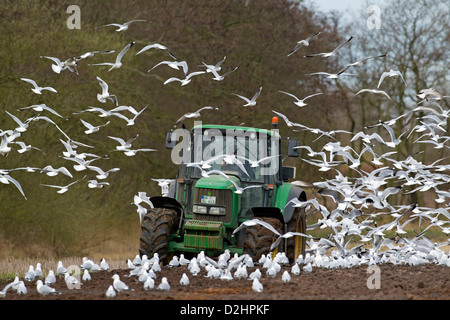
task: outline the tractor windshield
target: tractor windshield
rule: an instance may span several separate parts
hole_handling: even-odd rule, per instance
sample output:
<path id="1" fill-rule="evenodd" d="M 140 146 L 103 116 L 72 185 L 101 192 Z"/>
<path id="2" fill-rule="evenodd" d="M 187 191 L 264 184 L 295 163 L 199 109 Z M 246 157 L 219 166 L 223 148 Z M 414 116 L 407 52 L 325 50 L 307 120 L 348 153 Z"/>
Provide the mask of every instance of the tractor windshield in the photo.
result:
<path id="1" fill-rule="evenodd" d="M 271 137 L 271 135 L 254 130 L 232 129 L 225 129 L 203 128 L 194 132 L 193 158 L 193 162 L 200 165 L 204 171 L 214 170 L 219 170 L 225 174 L 237 176 L 241 181 L 265 183 L 265 176 L 272 176 L 277 173 L 278 169 L 279 155 L 278 140 Z M 197 167 L 194 172 L 194 176 L 201 177 L 201 169 Z"/>

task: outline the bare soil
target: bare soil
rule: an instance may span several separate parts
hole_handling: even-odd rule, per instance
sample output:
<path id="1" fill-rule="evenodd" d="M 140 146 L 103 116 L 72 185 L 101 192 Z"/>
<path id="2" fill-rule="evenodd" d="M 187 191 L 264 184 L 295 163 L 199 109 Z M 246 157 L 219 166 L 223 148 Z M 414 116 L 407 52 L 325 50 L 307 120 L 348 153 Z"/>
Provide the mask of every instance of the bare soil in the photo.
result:
<path id="1" fill-rule="evenodd" d="M 438 300 L 450 300 L 450 267 L 431 265 L 416 266 L 379 264 L 381 289 L 369 289 L 367 285 L 368 278 L 373 274 L 367 273 L 367 266 L 361 266 L 348 269 L 331 269 L 315 268 L 311 273 L 307 274 L 302 271 L 299 275 L 293 275 L 290 283 L 283 283 L 280 278 L 284 270 L 290 271 L 290 267 L 284 267 L 274 278 L 268 277 L 260 266 L 262 273 L 261 281 L 264 287 L 263 292 L 257 293 L 251 289 L 252 281 L 244 279 L 235 279 L 228 281 L 207 278 L 204 269 L 197 277 L 190 274 L 186 266 L 171 268 L 163 266 L 155 281 L 155 289 L 144 291 L 143 284 L 137 281 L 136 277 L 127 277 L 130 270 L 126 269 L 119 269 L 92 273 L 92 280 L 84 282 L 80 290 L 68 289 L 62 277 L 52 286 L 62 294 L 43 296 L 38 293 L 34 282 L 26 282 L 28 294 L 20 296 L 12 290 L 8 291 L 4 300 L 196 300 L 337 300 L 406 300 L 415 299 Z M 119 274 L 122 281 L 129 285 L 130 291 L 118 293 L 115 298 L 108 298 L 104 295 L 107 289 L 113 282 L 111 276 L 115 273 Z M 167 277 L 171 288 L 168 292 L 155 290 L 163 277 Z M 191 283 L 187 286 L 180 286 L 179 281 L 184 272 L 188 275 Z M 1 289 L 9 282 L 1 281 Z M 248 268 L 248 273 L 253 272 L 255 268 Z"/>

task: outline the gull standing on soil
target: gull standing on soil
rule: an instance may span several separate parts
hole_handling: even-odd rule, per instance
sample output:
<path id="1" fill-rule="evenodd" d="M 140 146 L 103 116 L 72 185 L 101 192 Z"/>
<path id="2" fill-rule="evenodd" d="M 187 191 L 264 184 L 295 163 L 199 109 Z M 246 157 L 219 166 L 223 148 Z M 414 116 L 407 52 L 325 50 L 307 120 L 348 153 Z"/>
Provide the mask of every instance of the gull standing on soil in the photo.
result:
<path id="1" fill-rule="evenodd" d="M 386 77 L 391 77 L 395 79 L 398 76 L 400 76 L 404 83 L 406 84 L 406 83 L 400 71 L 395 71 L 392 69 L 388 72 L 383 72 L 382 76 L 380 78 L 377 88 L 379 88 L 381 84 Z"/>
<path id="2" fill-rule="evenodd" d="M 291 277 L 288 271 L 286 270 L 285 270 L 282 275 L 282 282 L 287 283 L 291 281 Z"/>
<path id="3" fill-rule="evenodd" d="M 119 28 L 114 31 L 119 32 L 120 32 L 128 30 L 130 24 L 131 24 L 135 22 L 146 22 L 146 20 L 139 19 L 135 19 L 124 23 L 122 24 L 116 23 L 112 23 L 96 27 L 96 29 L 105 27 L 110 26 L 114 26 Z"/>
<path id="4" fill-rule="evenodd" d="M 112 279 L 114 279 L 113 285 L 114 289 L 118 291 L 119 292 L 130 290 L 129 286 L 124 283 L 124 282 L 120 280 L 120 278 L 118 274 L 114 274 L 112 277 Z"/>
<path id="5" fill-rule="evenodd" d="M 53 270 L 49 270 L 49 271 L 46 277 L 45 278 L 44 284 L 45 283 L 47 285 L 51 285 L 55 283 L 56 282 L 56 278 Z"/>
<path id="6" fill-rule="evenodd" d="M 111 71 L 111 70 L 120 68 L 122 66 L 122 62 L 121 61 L 123 57 L 135 43 L 134 41 L 126 45 L 118 55 L 117 54 L 116 61 L 113 63 L 107 63 L 89 64 L 92 65 L 107 65 L 112 67 L 107 71 Z"/>
<path id="7" fill-rule="evenodd" d="M 155 285 L 154 279 L 149 276 L 146 280 L 143 285 L 143 289 L 145 290 L 149 290 L 154 288 L 154 283 Z"/>
<path id="8" fill-rule="evenodd" d="M 305 39 L 298 41 L 295 47 L 294 48 L 287 56 L 289 56 L 291 55 L 300 49 L 301 46 L 305 46 L 308 47 L 309 45 L 309 41 L 318 36 L 321 32 L 320 31 L 310 36 Z"/>
<path id="9" fill-rule="evenodd" d="M 21 78 L 21 80 L 29 83 L 33 85 L 35 87 L 31 89 L 34 93 L 38 94 L 42 94 L 42 91 L 45 90 L 50 91 L 56 93 L 58 92 L 52 87 L 42 87 L 38 86 L 36 82 L 34 80 L 26 78 Z"/>
<path id="10" fill-rule="evenodd" d="M 110 298 L 115 297 L 116 297 L 116 292 L 113 287 L 113 285 L 110 285 L 107 290 L 105 294 L 105 296 Z"/>
<path id="11" fill-rule="evenodd" d="M 295 101 L 294 104 L 300 107 L 303 107 L 307 105 L 308 104 L 304 103 L 305 100 L 314 96 L 320 95 L 324 93 L 316 93 L 308 96 L 303 99 L 300 99 L 294 95 L 290 93 L 284 91 L 280 91 L 278 92 L 283 93 L 292 97 L 296 99 L 296 103 Z"/>
<path id="12" fill-rule="evenodd" d="M 64 267 L 62 261 L 59 261 L 57 266 L 57 270 L 56 273 L 58 276 L 63 275 L 68 272 L 67 268 Z"/>
<path id="13" fill-rule="evenodd" d="M 54 288 L 49 287 L 48 285 L 43 284 L 42 280 L 38 280 L 36 283 L 38 293 L 42 295 L 53 294 L 60 294 L 62 293 L 58 291 Z"/>
<path id="14" fill-rule="evenodd" d="M 334 56 L 335 56 L 337 50 L 341 48 L 344 45 L 349 42 L 353 39 L 353 36 L 351 36 L 351 37 L 334 49 L 333 51 L 329 52 L 313 54 L 307 55 L 303 57 L 305 57 L 310 58 L 308 57 L 313 57 L 320 56 L 318 57 L 328 58 Z"/>
<path id="15" fill-rule="evenodd" d="M 263 286 L 261 282 L 260 282 L 258 278 L 254 278 L 252 284 L 252 290 L 259 293 L 263 291 Z"/>
<path id="16" fill-rule="evenodd" d="M 102 93 L 101 94 L 97 94 L 97 98 L 99 102 L 104 103 L 106 102 L 106 99 L 110 99 L 117 107 L 118 105 L 118 101 L 116 96 L 115 95 L 111 95 L 108 91 L 108 84 L 103 80 L 99 77 L 98 76 L 96 77 L 102 89 Z"/>
<path id="17" fill-rule="evenodd" d="M 259 89 L 251 99 L 249 99 L 241 95 L 240 95 L 233 93 L 232 94 L 239 97 L 240 98 L 246 101 L 247 103 L 243 105 L 244 107 L 251 106 L 255 106 L 256 104 L 256 100 L 259 96 L 262 90 L 262 87 L 259 88 Z"/>
<path id="18" fill-rule="evenodd" d="M 141 53 L 150 49 L 157 49 L 166 51 L 173 59 L 177 60 L 177 59 L 170 51 L 167 47 L 158 43 L 154 43 L 146 46 L 139 51 L 139 52 L 135 54 L 138 55 Z"/>
<path id="19" fill-rule="evenodd" d="M 92 280 L 92 278 L 88 270 L 86 268 L 83 273 L 82 280 L 83 281 L 88 281 Z"/>
<path id="20" fill-rule="evenodd" d="M 185 274 L 187 273 L 183 273 L 182 277 L 180 279 L 180 285 L 185 286 L 189 285 L 190 281 L 189 283 L 189 279 L 187 275 Z"/>
<path id="21" fill-rule="evenodd" d="M 34 281 L 36 276 L 35 277 L 34 268 L 32 265 L 30 265 L 28 270 L 25 274 L 24 278 L 25 280 L 30 282 Z"/>
<path id="22" fill-rule="evenodd" d="M 209 106 L 205 106 L 196 111 L 191 113 L 187 113 L 182 116 L 176 121 L 175 126 L 182 121 L 186 119 L 195 118 L 200 117 L 201 115 L 200 113 L 204 110 L 219 110 L 219 108 L 217 107 Z"/>
<path id="23" fill-rule="evenodd" d="M 167 277 L 164 277 L 161 279 L 161 283 L 158 285 L 157 290 L 170 290 L 170 284 L 168 282 Z"/>

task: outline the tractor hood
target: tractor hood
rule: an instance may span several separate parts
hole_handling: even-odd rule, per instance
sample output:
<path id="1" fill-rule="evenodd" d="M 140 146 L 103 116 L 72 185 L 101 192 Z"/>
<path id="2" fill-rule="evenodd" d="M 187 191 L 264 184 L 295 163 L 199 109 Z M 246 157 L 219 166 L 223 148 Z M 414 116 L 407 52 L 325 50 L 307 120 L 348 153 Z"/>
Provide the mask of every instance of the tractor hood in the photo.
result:
<path id="1" fill-rule="evenodd" d="M 231 181 L 224 177 L 220 175 L 210 175 L 212 176 L 200 178 L 197 182 L 196 181 L 195 187 L 199 188 L 220 189 L 229 189 L 236 192 L 236 188 Z M 231 176 L 230 177 L 239 187 L 240 185 L 240 181 L 237 177 Z"/>

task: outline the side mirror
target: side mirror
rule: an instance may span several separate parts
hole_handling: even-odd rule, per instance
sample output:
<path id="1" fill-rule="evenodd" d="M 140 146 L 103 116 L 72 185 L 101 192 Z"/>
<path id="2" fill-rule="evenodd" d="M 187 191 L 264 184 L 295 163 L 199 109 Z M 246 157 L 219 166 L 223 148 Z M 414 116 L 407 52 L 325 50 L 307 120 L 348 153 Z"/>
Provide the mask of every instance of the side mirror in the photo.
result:
<path id="1" fill-rule="evenodd" d="M 298 140 L 289 140 L 288 143 L 288 156 L 291 157 L 298 157 L 300 156 L 300 152 L 299 148 L 297 148 L 300 144 Z"/>
<path id="2" fill-rule="evenodd" d="M 166 138 L 165 147 L 168 149 L 173 149 L 176 145 L 177 141 L 176 132 L 175 134 L 173 130 L 171 130 L 167 133 Z"/>
<path id="3" fill-rule="evenodd" d="M 282 167 L 281 168 L 281 177 L 282 181 L 286 182 L 290 179 L 291 179 L 295 178 L 296 174 L 296 167 L 284 166 Z"/>

